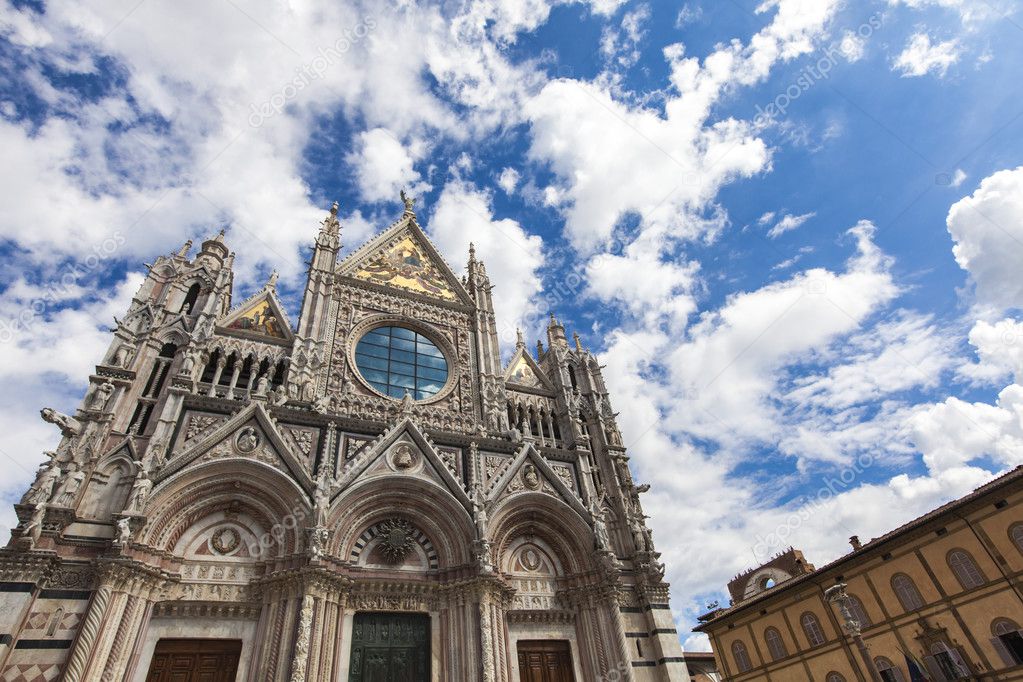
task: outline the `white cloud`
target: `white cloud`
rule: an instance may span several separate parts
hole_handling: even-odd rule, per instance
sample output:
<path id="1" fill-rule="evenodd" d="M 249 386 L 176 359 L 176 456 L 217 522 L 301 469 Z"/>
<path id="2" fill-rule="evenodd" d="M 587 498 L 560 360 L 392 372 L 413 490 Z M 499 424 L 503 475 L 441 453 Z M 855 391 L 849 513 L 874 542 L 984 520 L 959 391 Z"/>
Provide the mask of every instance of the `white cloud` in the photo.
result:
<path id="1" fill-rule="evenodd" d="M 771 227 L 767 234 L 768 237 L 774 239 L 785 233 L 796 229 L 800 227 L 810 219 L 817 215 L 814 211 L 799 215 L 786 214 Z"/>
<path id="2" fill-rule="evenodd" d="M 518 184 L 520 177 L 519 172 L 510 167 L 505 167 L 501 172 L 498 178 L 498 184 L 506 194 L 510 195 L 513 194 Z"/>
<path id="3" fill-rule="evenodd" d="M 976 348 L 978 362 L 962 366 L 959 371 L 965 376 L 978 381 L 991 383 L 1012 376 L 1017 384 L 1023 384 L 1023 322 L 1007 318 L 992 324 L 984 320 L 979 320 L 969 332 L 969 343 Z"/>
<path id="4" fill-rule="evenodd" d="M 646 33 L 642 25 L 651 18 L 651 11 L 649 5 L 641 4 L 634 10 L 625 14 L 618 28 L 606 26 L 602 33 L 600 47 L 602 54 L 617 67 L 626 68 L 633 66 L 639 59 L 641 55 L 640 44 Z"/>
<path id="5" fill-rule="evenodd" d="M 515 220 L 494 218 L 490 195 L 468 183 L 454 180 L 444 186 L 428 225 L 430 235 L 442 252 L 454 257 L 459 254 L 467 255 L 470 242 L 475 244 L 477 255 L 483 261 L 494 284 L 494 304 L 498 317 L 497 323 L 502 343 L 507 348 L 514 343 L 516 326 L 533 330 L 548 311 L 534 308 L 540 303 L 541 282 L 539 272 L 544 262 L 542 238 L 531 235 Z M 460 262 L 451 264 L 459 272 L 464 272 L 464 265 Z"/>
<path id="6" fill-rule="evenodd" d="M 950 180 L 950 184 L 953 188 L 957 188 L 962 185 L 967 178 L 967 175 L 962 169 L 958 168 L 954 171 L 952 178 Z"/>
<path id="7" fill-rule="evenodd" d="M 917 33 L 910 38 L 905 48 L 895 59 L 893 67 L 902 73 L 903 77 L 918 77 L 933 73 L 940 77 L 944 77 L 950 67 L 960 59 L 960 47 L 958 41 L 952 40 L 932 44 L 930 37 L 923 33 Z"/>
<path id="8" fill-rule="evenodd" d="M 808 54 L 826 34 L 826 27 L 840 3 L 836 0 L 807 3 L 796 0 L 769 0 L 759 5 L 758 13 L 774 13 L 771 22 L 744 45 L 739 40 L 720 46 L 704 60 L 686 56 L 683 45 L 670 45 L 663 51 L 671 69 L 671 86 L 662 111 L 624 103 L 599 84 L 566 79 L 549 83 L 528 104 L 525 112 L 533 127 L 530 154 L 536 160 L 548 163 L 562 182 L 567 233 L 575 246 L 585 252 L 596 250 L 610 238 L 616 224 L 629 213 L 639 214 L 644 229 L 687 238 L 703 236 L 688 233 L 682 217 L 705 208 L 722 185 L 737 177 L 748 177 L 769 167 L 769 150 L 749 123 L 732 119 L 709 121 L 713 106 L 727 89 L 764 80 L 774 64 Z"/>
<path id="9" fill-rule="evenodd" d="M 395 201 L 401 189 L 406 189 L 415 196 L 431 189 L 429 185 L 423 182 L 420 175 L 414 168 L 415 160 L 409 151 L 419 145 L 405 145 L 389 131 L 383 128 L 376 128 L 358 134 L 355 151 L 347 157 L 347 162 L 356 169 L 356 176 L 361 196 L 368 202 Z"/>
<path id="10" fill-rule="evenodd" d="M 866 37 L 863 36 L 852 30 L 847 30 L 843 32 L 842 37 L 839 43 L 839 48 L 843 56 L 847 61 L 852 62 L 858 61 L 864 57 L 866 49 Z"/>
<path id="11" fill-rule="evenodd" d="M 1020 276 L 1020 264 L 1023 260 L 1023 166 L 1012 170 L 1003 170 L 984 179 L 973 194 L 962 199 L 952 206 L 947 217 L 947 229 L 954 242 L 953 253 L 959 266 L 968 271 L 975 286 L 977 304 L 998 311 L 1010 308 L 1023 308 L 1023 280 Z"/>

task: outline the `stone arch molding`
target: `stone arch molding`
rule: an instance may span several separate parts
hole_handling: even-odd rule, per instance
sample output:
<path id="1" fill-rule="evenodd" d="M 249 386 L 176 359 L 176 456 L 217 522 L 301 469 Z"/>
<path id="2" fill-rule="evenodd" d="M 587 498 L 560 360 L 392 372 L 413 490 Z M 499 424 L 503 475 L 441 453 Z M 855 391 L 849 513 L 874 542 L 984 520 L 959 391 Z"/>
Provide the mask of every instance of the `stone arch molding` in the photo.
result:
<path id="1" fill-rule="evenodd" d="M 163 481 L 154 490 L 145 509 L 149 520 L 136 542 L 167 552 L 181 559 L 266 558 L 293 553 L 301 544 L 301 531 L 312 516 L 312 511 L 304 492 L 296 483 L 276 469 L 260 462 L 243 459 L 223 459 L 199 464 Z M 244 552 L 229 536 L 214 538 L 220 528 L 232 528 L 238 535 L 238 543 L 248 541 Z M 204 542 L 211 551 L 207 554 L 201 548 Z"/>
<path id="2" fill-rule="evenodd" d="M 422 568 L 427 569 L 465 565 L 472 560 L 472 541 L 475 536 L 475 528 L 472 518 L 460 501 L 447 490 L 436 483 L 417 476 L 392 476 L 369 478 L 345 489 L 333 502 L 327 526 L 336 530 L 330 542 L 329 553 L 343 560 L 363 565 L 381 566 L 387 562 L 371 561 L 376 538 L 380 535 L 380 524 L 396 519 L 404 519 L 424 537 L 417 539 Z"/>
<path id="3" fill-rule="evenodd" d="M 587 520 L 564 502 L 548 494 L 537 492 L 531 492 L 504 498 L 496 507 L 491 517 L 490 536 L 495 555 L 500 561 L 502 568 L 509 566 L 509 561 L 514 561 L 516 548 L 521 547 L 524 538 L 535 544 L 548 557 L 553 570 L 559 577 L 595 569 L 594 534 Z"/>

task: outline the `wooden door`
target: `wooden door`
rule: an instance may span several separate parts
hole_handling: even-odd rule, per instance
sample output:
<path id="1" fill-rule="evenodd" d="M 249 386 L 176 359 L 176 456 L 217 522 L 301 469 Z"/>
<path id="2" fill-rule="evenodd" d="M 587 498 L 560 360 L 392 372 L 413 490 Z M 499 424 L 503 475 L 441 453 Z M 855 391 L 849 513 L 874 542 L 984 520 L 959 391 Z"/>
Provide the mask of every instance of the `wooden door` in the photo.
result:
<path id="1" fill-rule="evenodd" d="M 538 641 L 522 640 L 517 643 L 520 682 L 574 682 L 570 647 L 567 641 L 548 640 Z"/>
<path id="2" fill-rule="evenodd" d="M 167 639 L 160 639 L 156 645 L 146 682 L 235 682 L 242 645 L 241 640 Z"/>
<path id="3" fill-rule="evenodd" d="M 352 644 L 349 682 L 427 682 L 430 678 L 430 622 L 428 614 L 390 613 L 357 613 L 353 620 Z"/>

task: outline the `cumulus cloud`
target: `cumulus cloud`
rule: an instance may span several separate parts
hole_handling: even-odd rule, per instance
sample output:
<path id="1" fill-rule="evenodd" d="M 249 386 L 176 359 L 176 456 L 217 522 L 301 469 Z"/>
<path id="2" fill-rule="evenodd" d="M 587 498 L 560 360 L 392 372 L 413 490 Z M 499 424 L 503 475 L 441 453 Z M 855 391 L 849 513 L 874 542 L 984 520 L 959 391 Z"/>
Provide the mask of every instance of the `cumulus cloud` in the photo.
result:
<path id="1" fill-rule="evenodd" d="M 411 151 L 421 151 L 421 145 L 405 145 L 389 131 L 383 128 L 376 128 L 359 134 L 355 150 L 348 158 L 348 163 L 355 168 L 357 180 L 361 196 L 368 202 L 393 201 L 401 189 L 407 189 L 415 196 L 430 189 L 429 185 L 423 182 L 420 175 L 414 168 L 415 160 L 412 155 Z"/>
<path id="2" fill-rule="evenodd" d="M 954 40 L 932 43 L 930 37 L 924 33 L 917 33 L 910 37 L 905 48 L 894 60 L 893 67 L 902 73 L 902 77 L 920 77 L 932 72 L 939 77 L 944 77 L 950 67 L 960 59 L 960 47 L 958 41 Z"/>
<path id="3" fill-rule="evenodd" d="M 959 201 L 951 207 L 946 220 L 947 229 L 954 243 L 953 254 L 959 266 L 968 272 L 975 287 L 976 300 L 979 305 L 998 311 L 1010 308 L 1023 308 L 1023 278 L 1019 277 L 1021 259 L 1023 259 L 1023 167 L 997 172 L 983 180 L 973 194 Z"/>
<path id="4" fill-rule="evenodd" d="M 539 271 L 544 262 L 542 238 L 530 234 L 515 220 L 494 217 L 492 206 L 492 196 L 467 182 L 452 180 L 443 187 L 428 225 L 430 235 L 441 251 L 454 257 L 460 254 L 467 255 L 470 242 L 475 245 L 478 257 L 485 263 L 490 277 L 495 286 L 493 295 L 501 342 L 508 348 L 514 343 L 516 327 L 535 330 L 547 311 L 543 309 L 539 297 L 541 286 Z M 465 270 L 462 263 L 452 264 L 459 273 Z"/>
<path id="5" fill-rule="evenodd" d="M 510 167 L 505 167 L 501 172 L 498 178 L 498 184 L 505 193 L 510 195 L 513 194 L 518 184 L 520 177 L 519 172 Z"/>

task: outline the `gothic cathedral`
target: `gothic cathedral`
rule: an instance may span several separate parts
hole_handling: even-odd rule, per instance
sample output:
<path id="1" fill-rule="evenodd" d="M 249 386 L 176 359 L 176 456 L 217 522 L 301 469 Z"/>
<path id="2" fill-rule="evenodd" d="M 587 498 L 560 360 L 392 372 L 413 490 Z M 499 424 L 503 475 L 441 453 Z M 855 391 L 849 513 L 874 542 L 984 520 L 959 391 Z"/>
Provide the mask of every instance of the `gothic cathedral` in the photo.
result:
<path id="1" fill-rule="evenodd" d="M 397 222 L 339 262 L 341 231 L 335 203 L 316 236 L 297 327 L 276 294 L 276 274 L 257 293 L 232 307 L 232 256 L 222 234 L 204 242 L 193 259 L 191 241 L 175 254 L 157 258 L 90 380 L 87 394 L 73 417 L 47 408 L 41 415 L 63 434 L 16 508 L 19 524 L 0 556 L 0 681 L 198 681 L 507 682 L 688 681 L 664 579 L 639 500 L 646 487 L 634 483 L 597 360 L 552 317 L 534 356 L 520 339 L 507 363 L 502 361 L 487 269 L 470 248 L 466 276 L 456 277 L 418 225 L 411 199 Z"/>

